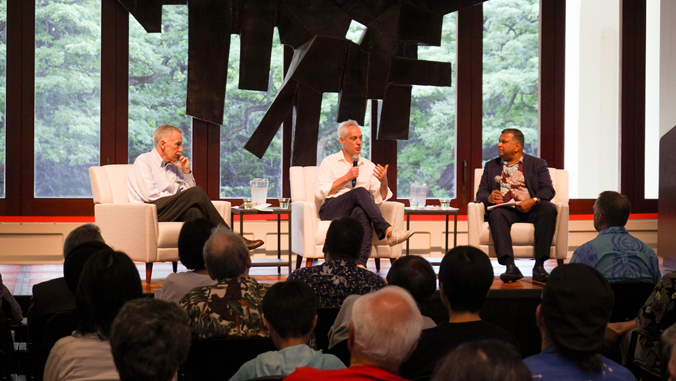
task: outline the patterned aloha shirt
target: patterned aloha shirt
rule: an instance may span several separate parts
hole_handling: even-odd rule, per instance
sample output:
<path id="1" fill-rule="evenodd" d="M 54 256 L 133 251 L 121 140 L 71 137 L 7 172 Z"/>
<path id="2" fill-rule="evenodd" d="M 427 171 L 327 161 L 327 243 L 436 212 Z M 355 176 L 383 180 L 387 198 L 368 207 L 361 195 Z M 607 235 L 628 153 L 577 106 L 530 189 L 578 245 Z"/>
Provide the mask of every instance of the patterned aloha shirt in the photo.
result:
<path id="1" fill-rule="evenodd" d="M 251 277 L 227 278 L 213 286 L 204 286 L 193 289 L 184 295 L 180 302 L 181 306 L 187 311 L 194 337 L 205 338 L 228 336 L 239 337 L 268 336 L 268 332 L 265 326 L 262 315 L 262 300 L 267 290 L 271 286 L 265 284 L 261 284 Z"/>
<path id="2" fill-rule="evenodd" d="M 665 329 L 676 321 L 676 311 L 674 310 L 676 306 L 676 272 L 671 272 L 666 275 L 658 282 L 653 291 L 639 312 L 637 320 L 637 328 L 649 332 L 651 336 L 639 336 L 635 359 L 643 361 L 646 367 L 650 369 L 661 369 L 661 347 L 660 338 L 662 329 Z"/>
<path id="3" fill-rule="evenodd" d="M 507 202 L 513 199 L 516 201 L 522 201 L 531 198 L 528 188 L 526 187 L 525 178 L 523 171 L 523 161 L 521 160 L 514 164 L 510 165 L 505 161 L 502 161 L 503 169 L 501 180 L 501 191 L 503 195 L 503 202 Z"/>
<path id="4" fill-rule="evenodd" d="M 357 267 L 355 262 L 340 260 L 342 261 L 328 261 L 320 265 L 299 269 L 293 272 L 288 278 L 288 280 L 297 280 L 308 284 L 314 291 L 317 296 L 318 302 L 318 307 L 340 307 L 347 296 L 356 294 L 363 295 L 387 286 L 387 284 L 382 277 L 366 269 Z"/>

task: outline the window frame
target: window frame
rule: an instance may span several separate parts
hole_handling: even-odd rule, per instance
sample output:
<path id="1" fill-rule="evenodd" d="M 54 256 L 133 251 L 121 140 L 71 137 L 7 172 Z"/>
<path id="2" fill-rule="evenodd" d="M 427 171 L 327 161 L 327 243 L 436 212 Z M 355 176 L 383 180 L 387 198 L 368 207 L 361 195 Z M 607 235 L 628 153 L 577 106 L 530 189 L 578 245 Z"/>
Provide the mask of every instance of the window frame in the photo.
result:
<path id="1" fill-rule="evenodd" d="M 0 200 L 0 214 L 7 216 L 94 216 L 92 199 L 60 199 L 38 198 L 33 197 L 34 153 L 34 92 L 35 0 L 7 0 L 7 32 L 6 197 Z M 645 199 L 643 187 L 644 172 L 645 106 L 645 2 L 641 0 L 624 0 L 621 5 L 622 53 L 621 82 L 621 191 L 629 197 L 635 213 L 657 213 L 657 200 Z M 481 166 L 481 30 L 483 12 L 480 4 L 458 11 L 456 82 L 457 128 L 456 141 L 456 198 L 452 203 L 466 213 L 466 204 L 472 200 L 473 170 Z M 116 0 L 101 0 L 102 9 L 101 94 L 101 165 L 127 163 L 128 45 L 129 12 Z M 563 135 L 565 36 L 565 0 L 540 0 L 540 155 L 553 168 L 563 168 Z M 193 118 L 193 166 L 198 185 L 204 187 L 213 199 L 218 199 L 219 189 L 220 127 Z M 396 163 L 397 149 L 395 141 L 373 140 L 371 157 L 375 162 Z M 288 179 L 291 148 L 291 115 L 283 122 L 282 177 Z M 590 214 L 594 200 L 578 199 L 570 201 L 570 214 Z M 388 182 L 396 185 L 396 166 L 390 168 Z M 293 53 L 292 48 L 285 47 L 285 71 Z M 282 191 L 286 198 L 290 193 L 289 183 L 284 181 Z M 372 122 L 373 137 L 378 126 Z"/>

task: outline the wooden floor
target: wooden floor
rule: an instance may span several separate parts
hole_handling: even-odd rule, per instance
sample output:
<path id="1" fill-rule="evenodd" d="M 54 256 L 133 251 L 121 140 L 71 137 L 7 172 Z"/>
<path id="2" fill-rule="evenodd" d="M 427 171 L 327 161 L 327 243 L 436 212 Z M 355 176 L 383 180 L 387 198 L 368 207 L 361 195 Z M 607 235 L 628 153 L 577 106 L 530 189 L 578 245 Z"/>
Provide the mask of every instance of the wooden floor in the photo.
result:
<path id="1" fill-rule="evenodd" d="M 31 295 L 33 285 L 48 280 L 64 276 L 62 264 L 46 265 L 0 265 L 0 272 L 3 282 L 14 295 Z M 526 289 L 541 288 L 543 284 L 532 281 L 531 276 L 534 260 L 524 259 L 517 260 L 516 264 L 525 276 L 522 280 L 509 284 L 503 284 L 498 277 L 504 270 L 504 266 L 500 265 L 496 259 L 491 259 L 496 276 L 491 289 Z M 276 267 L 255 267 L 250 270 L 250 275 L 262 283 L 274 283 L 286 280 L 288 273 L 288 268 L 282 267 L 280 276 Z M 156 263 L 153 268 L 153 277 L 150 285 L 143 282 L 144 292 L 152 292 L 156 289 L 161 289 L 164 280 L 172 271 L 171 263 Z M 385 279 L 390 268 L 390 262 L 382 259 L 379 274 Z M 145 265 L 140 262 L 137 266 L 141 279 L 145 279 Z M 556 260 L 548 260 L 545 264 L 545 268 L 549 271 L 556 267 Z M 375 271 L 375 262 L 371 259 L 368 264 L 368 270 Z M 186 271 L 185 267 L 179 264 L 179 271 Z M 439 268 L 435 264 L 434 268 L 437 273 Z M 442 258 L 434 258 L 438 262 Z"/>

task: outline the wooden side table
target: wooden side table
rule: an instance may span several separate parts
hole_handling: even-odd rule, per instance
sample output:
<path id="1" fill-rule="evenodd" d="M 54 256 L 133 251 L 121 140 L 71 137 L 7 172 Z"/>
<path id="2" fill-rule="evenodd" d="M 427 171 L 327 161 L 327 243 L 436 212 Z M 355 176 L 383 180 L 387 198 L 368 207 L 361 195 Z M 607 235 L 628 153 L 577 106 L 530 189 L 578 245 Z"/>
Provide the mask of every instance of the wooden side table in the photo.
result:
<path id="1" fill-rule="evenodd" d="M 281 266 L 288 266 L 290 275 L 292 271 L 291 238 L 291 208 L 284 209 L 279 207 L 269 207 L 261 210 L 255 209 L 244 209 L 240 207 L 231 207 L 231 221 L 234 221 L 234 215 L 240 215 L 240 220 L 239 229 L 240 235 L 243 235 L 244 215 L 269 214 L 277 214 L 277 237 L 278 255 L 277 259 L 252 259 L 252 267 L 278 267 L 278 274 L 281 274 Z M 281 258 L 281 215 L 288 215 L 288 241 L 289 245 L 288 250 L 288 260 Z"/>
<path id="2" fill-rule="evenodd" d="M 445 215 L 445 248 L 444 256 L 448 252 L 449 248 L 448 241 L 449 216 L 454 215 L 454 239 L 453 241 L 454 247 L 457 246 L 457 217 L 459 209 L 457 208 L 441 209 L 440 207 L 420 208 L 421 209 L 415 208 L 405 207 L 405 214 L 407 217 L 406 230 L 410 230 L 410 215 Z M 409 255 L 409 242 L 407 239 L 406 246 L 406 255 Z"/>

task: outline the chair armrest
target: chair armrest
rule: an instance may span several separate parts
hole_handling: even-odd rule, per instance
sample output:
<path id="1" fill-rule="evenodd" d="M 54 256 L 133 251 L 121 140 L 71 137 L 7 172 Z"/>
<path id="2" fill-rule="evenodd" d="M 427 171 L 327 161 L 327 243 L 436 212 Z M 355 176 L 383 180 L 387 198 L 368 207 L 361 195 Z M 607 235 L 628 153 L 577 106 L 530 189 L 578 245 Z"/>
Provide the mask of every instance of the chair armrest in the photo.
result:
<path id="1" fill-rule="evenodd" d="M 314 256 L 316 249 L 315 238 L 317 231 L 317 226 L 319 219 L 317 209 L 314 202 L 304 201 L 293 201 L 291 204 L 291 218 L 292 244 L 291 242 L 292 253 L 298 255 L 305 257 L 307 255 Z"/>
<path id="2" fill-rule="evenodd" d="M 124 251 L 133 261 L 152 262 L 157 261 L 157 245 L 159 228 L 157 218 L 156 205 L 152 204 L 131 203 L 119 204 L 107 203 L 95 205 L 95 223 L 100 227 L 102 235 L 106 243 L 115 250 Z"/>
<path id="3" fill-rule="evenodd" d="M 484 224 L 485 205 L 482 203 L 478 203 L 470 202 L 468 205 L 468 244 L 478 248 L 480 245 L 480 238 L 483 222 Z"/>
<path id="4" fill-rule="evenodd" d="M 379 208 L 384 219 L 392 226 L 397 229 L 404 229 L 404 210 L 405 204 L 398 202 L 387 201 L 380 204 Z"/>
<path id="5" fill-rule="evenodd" d="M 232 228 L 231 213 L 231 203 L 228 201 L 213 201 L 212 199 L 212 203 L 226 223 L 227 223 L 230 228 Z"/>
<path id="6" fill-rule="evenodd" d="M 556 240 L 557 241 L 552 243 L 556 245 L 555 254 L 555 259 L 566 259 L 568 255 L 569 229 L 569 204 L 564 202 L 558 202 L 555 204 L 557 212 L 557 219 L 555 232 Z"/>

